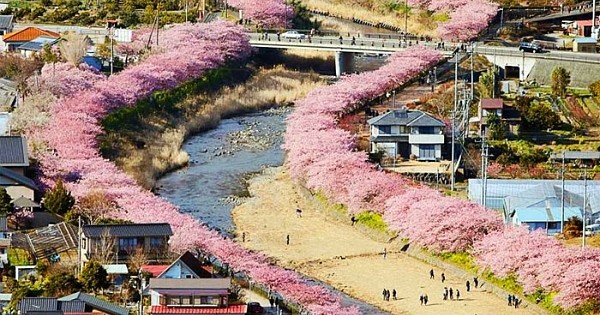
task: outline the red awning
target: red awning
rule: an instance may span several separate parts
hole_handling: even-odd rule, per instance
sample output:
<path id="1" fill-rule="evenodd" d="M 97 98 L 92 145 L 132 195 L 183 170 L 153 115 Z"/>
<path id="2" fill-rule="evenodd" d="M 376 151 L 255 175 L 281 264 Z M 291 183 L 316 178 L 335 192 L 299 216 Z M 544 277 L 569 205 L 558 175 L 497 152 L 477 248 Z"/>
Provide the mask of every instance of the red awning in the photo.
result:
<path id="1" fill-rule="evenodd" d="M 150 312 L 151 315 L 174 314 L 185 314 L 189 315 L 200 314 L 213 314 L 236 315 L 242 315 L 246 314 L 247 309 L 247 305 L 233 305 L 226 307 L 221 307 L 217 308 L 211 307 L 172 307 L 162 306 L 152 306 Z"/>

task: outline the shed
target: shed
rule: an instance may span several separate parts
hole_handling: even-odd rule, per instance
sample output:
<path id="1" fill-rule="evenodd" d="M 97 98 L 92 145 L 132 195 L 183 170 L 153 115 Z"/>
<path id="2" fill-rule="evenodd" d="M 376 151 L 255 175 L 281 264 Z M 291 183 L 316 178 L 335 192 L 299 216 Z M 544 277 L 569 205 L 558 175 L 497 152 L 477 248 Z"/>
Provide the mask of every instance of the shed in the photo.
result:
<path id="1" fill-rule="evenodd" d="M 596 49 L 597 39 L 590 37 L 578 37 L 580 38 L 575 38 L 573 42 L 573 51 L 575 52 L 579 52 L 596 53 Z"/>

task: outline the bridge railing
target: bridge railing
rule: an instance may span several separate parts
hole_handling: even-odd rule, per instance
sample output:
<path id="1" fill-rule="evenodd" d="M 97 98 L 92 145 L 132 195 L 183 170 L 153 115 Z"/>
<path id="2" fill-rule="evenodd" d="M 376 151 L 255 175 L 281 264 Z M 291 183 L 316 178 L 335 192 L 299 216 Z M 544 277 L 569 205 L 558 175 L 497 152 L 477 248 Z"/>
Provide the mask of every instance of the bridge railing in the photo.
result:
<path id="1" fill-rule="evenodd" d="M 545 53 L 532 53 L 524 52 L 512 49 L 476 46 L 476 53 L 488 55 L 507 56 L 526 58 L 531 58 L 553 60 L 567 62 L 579 62 L 599 64 L 600 62 L 600 55 L 588 53 L 551 53 L 553 54 Z"/>

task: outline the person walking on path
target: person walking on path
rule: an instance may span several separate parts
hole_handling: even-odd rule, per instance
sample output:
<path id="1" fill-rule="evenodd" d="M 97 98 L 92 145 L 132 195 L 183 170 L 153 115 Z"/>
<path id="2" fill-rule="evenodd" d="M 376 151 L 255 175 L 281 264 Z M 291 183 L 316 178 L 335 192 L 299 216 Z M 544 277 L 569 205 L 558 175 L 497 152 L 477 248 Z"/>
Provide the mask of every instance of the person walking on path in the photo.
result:
<path id="1" fill-rule="evenodd" d="M 450 300 L 453 300 L 453 297 L 454 293 L 452 288 L 450 288 L 449 291 L 449 296 Z"/>
<path id="2" fill-rule="evenodd" d="M 275 307 L 274 306 L 274 301 L 273 297 L 270 297 L 269 300 L 271 308 Z"/>
<path id="3" fill-rule="evenodd" d="M 395 289 L 393 289 L 392 292 L 392 296 L 393 300 L 397 300 L 397 293 Z"/>
<path id="4" fill-rule="evenodd" d="M 289 233 L 286 237 L 286 245 L 289 245 L 290 243 L 290 237 Z"/>
<path id="5" fill-rule="evenodd" d="M 441 275 L 441 282 L 444 283 L 445 281 L 445 275 L 443 272 Z"/>
<path id="6" fill-rule="evenodd" d="M 245 242 L 246 238 L 246 234 L 244 231 L 242 234 L 242 242 Z"/>
<path id="7" fill-rule="evenodd" d="M 426 306 L 428 302 L 428 298 L 427 294 L 425 294 L 423 299 L 424 301 L 424 305 Z"/>
<path id="8" fill-rule="evenodd" d="M 478 277 L 474 277 L 473 281 L 474 283 L 475 288 L 478 288 Z"/>
<path id="9" fill-rule="evenodd" d="M 512 296 L 510 293 L 507 298 L 508 302 L 508 306 L 512 306 L 512 299 L 513 301 Z"/>
<path id="10" fill-rule="evenodd" d="M 460 293 L 459 289 L 456 289 L 456 300 L 460 300 Z"/>
<path id="11" fill-rule="evenodd" d="M 424 296 L 422 293 L 419 298 L 421 306 L 422 304 L 423 306 L 424 300 Z"/>
<path id="12" fill-rule="evenodd" d="M 296 216 L 300 218 L 302 217 L 302 210 L 300 208 L 296 208 Z"/>
<path id="13" fill-rule="evenodd" d="M 448 288 L 446 287 L 444 287 L 443 296 L 443 300 L 447 300 L 448 294 Z"/>
<path id="14" fill-rule="evenodd" d="M 386 299 L 387 291 L 384 287 L 382 294 L 383 295 L 383 299 L 385 302 Z"/>
<path id="15" fill-rule="evenodd" d="M 430 279 L 434 279 L 434 271 L 435 270 L 431 269 L 429 275 L 430 273 Z"/>
<path id="16" fill-rule="evenodd" d="M 385 247 L 383 253 L 383 258 L 386 259 L 387 254 L 387 250 Z"/>
<path id="17" fill-rule="evenodd" d="M 466 288 L 467 292 L 470 292 L 470 281 L 467 280 L 466 283 Z"/>

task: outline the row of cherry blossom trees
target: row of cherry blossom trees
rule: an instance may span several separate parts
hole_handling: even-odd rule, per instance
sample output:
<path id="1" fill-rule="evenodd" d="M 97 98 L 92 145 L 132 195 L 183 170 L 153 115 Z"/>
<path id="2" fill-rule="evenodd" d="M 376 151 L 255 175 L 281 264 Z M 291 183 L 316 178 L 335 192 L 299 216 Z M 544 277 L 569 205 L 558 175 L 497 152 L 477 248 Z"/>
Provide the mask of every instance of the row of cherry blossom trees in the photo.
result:
<path id="1" fill-rule="evenodd" d="M 160 46 L 154 46 L 144 60 L 108 78 L 92 72 L 85 67 L 76 67 L 63 64 L 45 67 L 40 79 L 45 93 L 52 92 L 54 101 L 50 106 L 48 118 L 29 126 L 28 133 L 36 147 L 46 149 L 36 151 L 35 157 L 40 161 L 41 182 L 51 188 L 57 179 L 62 178 L 75 197 L 80 198 L 93 194 L 102 194 L 116 204 L 109 216 L 141 223 L 148 222 L 169 222 L 174 231 L 171 243 L 173 250 L 178 251 L 195 248 L 199 248 L 216 257 L 236 271 L 242 271 L 258 283 L 271 287 L 289 300 L 301 305 L 313 314 L 360 314 L 356 308 L 342 306 L 338 295 L 321 286 L 312 284 L 297 274 L 273 265 L 263 255 L 247 251 L 231 240 L 206 227 L 190 216 L 179 212 L 178 208 L 159 197 L 139 187 L 132 178 L 121 171 L 111 162 L 101 157 L 97 147 L 97 136 L 102 132 L 99 122 L 109 111 L 122 107 L 135 105 L 137 101 L 150 97 L 155 91 L 170 89 L 188 80 L 199 78 L 208 70 L 224 65 L 228 61 L 244 59 L 250 52 L 249 40 L 243 29 L 226 22 L 215 22 L 210 24 L 180 25 L 163 32 L 159 40 Z"/>
<path id="2" fill-rule="evenodd" d="M 293 7 L 287 4 L 285 0 L 229 0 L 227 4 L 243 11 L 244 18 L 248 18 L 262 27 L 268 28 L 283 27 L 289 27 L 294 14 Z"/>
<path id="3" fill-rule="evenodd" d="M 600 263 L 600 250 L 567 249 L 556 240 L 539 233 L 531 233 L 525 228 L 506 227 L 496 213 L 469 201 L 445 196 L 433 189 L 413 183 L 401 176 L 376 170 L 367 160 L 366 154 L 355 150 L 355 136 L 337 126 L 340 117 L 362 106 L 366 102 L 406 82 L 439 61 L 441 57 L 437 52 L 419 47 L 414 47 L 406 51 L 391 56 L 388 64 L 373 72 L 344 77 L 337 84 L 317 89 L 296 104 L 294 112 L 289 116 L 284 147 L 288 154 L 286 162 L 292 176 L 313 190 L 322 192 L 333 202 L 347 205 L 349 212 L 373 211 L 382 215 L 389 228 L 419 244 L 437 252 L 472 252 L 482 270 L 487 268 L 500 277 L 515 275 L 527 294 L 540 289 L 547 293 L 557 292 L 554 302 L 565 308 L 578 306 L 585 302 L 600 299 L 600 277 L 596 271 Z"/>

